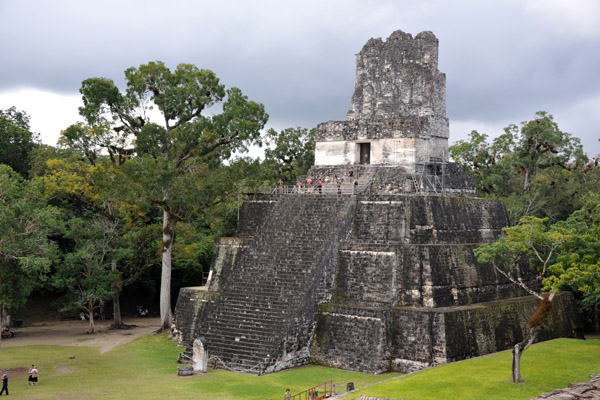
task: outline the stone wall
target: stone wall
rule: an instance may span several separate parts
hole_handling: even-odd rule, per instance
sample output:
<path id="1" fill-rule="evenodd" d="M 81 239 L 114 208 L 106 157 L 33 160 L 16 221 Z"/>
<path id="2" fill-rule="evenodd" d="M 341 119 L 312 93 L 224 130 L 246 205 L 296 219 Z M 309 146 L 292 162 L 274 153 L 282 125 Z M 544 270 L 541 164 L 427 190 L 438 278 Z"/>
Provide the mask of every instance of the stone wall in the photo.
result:
<path id="1" fill-rule="evenodd" d="M 448 120 L 444 117 L 429 117 L 409 117 L 401 119 L 385 120 L 331 121 L 317 125 L 315 155 L 315 165 L 335 165 L 358 164 L 359 143 L 371 143 L 371 164 L 401 164 L 417 162 L 427 162 L 431 160 L 448 160 L 447 142 L 449 131 Z"/>
<path id="2" fill-rule="evenodd" d="M 473 244 L 497 239 L 508 222 L 508 216 L 503 204 L 499 201 L 457 196 L 432 195 L 365 195 L 358 198 L 359 206 L 354 224 L 354 234 L 360 241 L 372 243 L 395 241 L 414 244 L 439 244 L 444 243 L 453 244 L 462 243 Z"/>
<path id="3" fill-rule="evenodd" d="M 482 266 L 477 263 L 472 253 L 475 245 L 449 246 L 398 245 L 394 246 L 371 244 L 346 243 L 341 247 L 336 274 L 336 301 L 347 303 L 378 307 L 389 307 L 398 305 L 421 307 L 436 307 L 469 304 L 523 295 L 522 291 L 489 266 Z M 534 277 L 529 270 L 529 275 L 522 274 L 525 281 L 536 287 Z"/>
<path id="4" fill-rule="evenodd" d="M 389 356 L 387 344 L 387 323 L 389 310 L 355 307 L 332 304 L 323 304 L 319 308 L 314 339 L 311 350 L 311 360 L 316 363 L 332 367 L 371 373 L 385 370 Z"/>
<path id="5" fill-rule="evenodd" d="M 527 321 L 539 304 L 539 300 L 532 296 L 460 306 L 430 308 L 410 307 L 378 308 L 354 305 L 324 304 L 320 306 L 317 321 L 316 335 L 311 354 L 315 362 L 334 367 L 366 372 L 400 371 L 409 372 L 432 366 L 487 354 L 511 348 L 516 343 L 522 340 L 527 331 Z M 573 317 L 575 310 L 572 293 L 561 293 L 555 297 L 552 315 L 539 336 L 539 341 L 559 337 L 575 337 L 580 327 L 579 321 Z"/>
<path id="6" fill-rule="evenodd" d="M 420 117 L 414 116 L 410 116 L 402 118 L 397 118 L 382 120 L 329 121 L 324 123 L 318 124 L 315 136 L 316 142 L 334 142 L 338 141 L 343 142 L 372 139 L 396 139 L 422 137 L 422 138 L 437 137 L 448 139 L 449 133 L 449 124 L 448 119 L 444 117 L 424 116 Z"/>
<path id="7" fill-rule="evenodd" d="M 205 318 L 218 293 L 208 291 L 206 286 L 202 287 L 189 287 L 181 288 L 178 295 L 175 310 L 175 318 L 174 322 L 176 329 L 173 336 L 178 341 L 178 345 L 187 349 L 192 349 L 193 342 L 196 337 L 196 325 Z M 187 355 L 192 355 L 189 351 Z"/>
<path id="8" fill-rule="evenodd" d="M 526 293 L 489 265 L 478 264 L 472 252 L 480 244 L 498 239 L 509 220 L 502 202 L 460 196 L 416 195 L 362 195 L 357 197 L 353 228 L 349 239 L 340 246 L 335 278 L 334 295 L 330 303 L 321 305 L 311 355 L 314 361 L 332 366 L 360 371 L 379 372 L 386 370 L 409 371 L 506 349 L 522 339 L 527 329 L 527 321 L 539 302 L 535 297 L 523 297 Z M 563 336 L 572 337 L 578 326 L 573 298 L 569 293 L 556 297 L 554 313 L 550 321 L 551 328 L 540 334 L 540 340 Z M 534 269 L 524 262 L 515 273 L 533 289 L 537 286 Z"/>
<path id="9" fill-rule="evenodd" d="M 247 249 L 249 241 L 247 238 L 219 238 L 217 244 L 211 265 L 208 279 L 205 286 L 180 288 L 175 309 L 175 324 L 178 332 L 177 339 L 180 346 L 191 349 L 194 340 L 198 335 L 197 327 L 207 316 L 220 293 L 225 278 L 231 275 L 231 271 Z M 254 204 L 248 203 L 248 209 L 241 212 L 242 216 L 251 216 L 251 222 L 261 219 L 260 212 L 261 210 L 264 218 L 270 207 L 264 207 L 265 203 L 258 203 L 264 206 L 257 209 Z M 249 209 L 255 212 L 250 214 Z"/>

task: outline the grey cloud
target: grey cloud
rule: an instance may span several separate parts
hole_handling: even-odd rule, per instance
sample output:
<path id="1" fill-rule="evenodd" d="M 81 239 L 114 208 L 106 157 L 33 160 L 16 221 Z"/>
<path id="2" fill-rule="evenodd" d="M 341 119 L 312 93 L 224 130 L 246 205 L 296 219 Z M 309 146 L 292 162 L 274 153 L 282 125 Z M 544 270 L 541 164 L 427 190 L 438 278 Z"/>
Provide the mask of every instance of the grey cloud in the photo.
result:
<path id="1" fill-rule="evenodd" d="M 0 2 L 0 36 L 11 39 L 0 42 L 0 50 L 5 56 L 0 66 L 0 92 L 22 87 L 32 87 L 69 94 L 76 93 L 83 79 L 94 76 L 108 77 L 122 85 L 124 69 L 154 60 L 161 60 L 173 67 L 182 62 L 191 62 L 202 68 L 212 69 L 226 85 L 240 87 L 250 98 L 264 103 L 271 118 L 270 125 L 280 128 L 299 125 L 310 127 L 328 120 L 344 119 L 354 84 L 354 56 L 370 37 L 386 37 L 397 28 L 415 35 L 424 30 L 432 30 L 440 40 L 440 70 L 447 74 L 448 115 L 450 119 L 486 121 L 495 126 L 500 120 L 518 122 L 540 109 L 559 115 L 576 103 L 600 95 L 600 34 L 571 34 L 566 27 L 554 24 L 534 13 L 520 0 L 498 2 L 433 0 L 427 2 L 401 1 L 293 1 L 217 2 L 174 1 L 167 3 L 156 0 L 94 3 L 73 1 L 40 2 Z M 579 123 L 575 135 L 588 138 L 597 135 L 591 124 Z M 600 145 L 587 150 L 597 154 Z"/>

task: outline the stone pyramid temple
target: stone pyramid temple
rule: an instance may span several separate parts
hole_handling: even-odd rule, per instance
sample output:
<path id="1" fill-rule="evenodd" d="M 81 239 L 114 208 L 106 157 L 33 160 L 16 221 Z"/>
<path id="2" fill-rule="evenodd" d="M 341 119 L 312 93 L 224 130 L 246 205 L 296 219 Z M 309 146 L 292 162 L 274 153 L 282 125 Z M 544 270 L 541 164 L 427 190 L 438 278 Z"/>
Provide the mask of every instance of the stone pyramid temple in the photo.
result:
<path id="1" fill-rule="evenodd" d="M 446 116 L 445 75 L 438 70 L 438 39 L 429 31 L 414 36 L 397 30 L 385 41 L 370 38 L 358 55 L 355 89 L 345 121 L 330 121 L 317 126 L 315 164 L 306 177 L 326 180 L 322 188 L 279 188 L 268 194 L 248 194 L 241 208 L 236 236 L 219 240 L 206 286 L 181 288 L 176 307 L 175 332 L 187 355 L 191 354 L 194 339 L 201 339 L 212 367 L 254 374 L 262 374 L 309 363 L 373 373 L 385 371 L 410 371 L 507 349 L 525 336 L 528 321 L 539 300 L 527 295 L 491 267 L 477 263 L 472 249 L 498 238 L 509 221 L 503 202 L 476 198 L 473 178 L 448 160 L 448 120 Z M 539 338 L 572 337 L 579 326 L 571 294 L 556 295 L 553 315 Z M 535 273 L 525 263 L 518 272 L 524 282 L 536 287 Z"/>

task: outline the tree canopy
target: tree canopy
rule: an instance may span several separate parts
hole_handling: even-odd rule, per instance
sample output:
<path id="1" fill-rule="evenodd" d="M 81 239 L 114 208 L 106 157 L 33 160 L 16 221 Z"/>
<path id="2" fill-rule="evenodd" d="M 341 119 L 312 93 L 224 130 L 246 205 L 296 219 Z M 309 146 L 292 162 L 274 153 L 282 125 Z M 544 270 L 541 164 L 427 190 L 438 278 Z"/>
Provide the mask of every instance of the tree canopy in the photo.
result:
<path id="1" fill-rule="evenodd" d="M 25 180 L 8 166 L 0 164 L 0 232 L 0 307 L 5 306 L 13 309 L 23 304 L 32 289 L 46 280 L 46 275 L 58 253 L 56 245 L 53 238 L 62 231 L 62 213 L 58 208 L 48 205 L 44 197 L 40 180 Z"/>
<path id="2" fill-rule="evenodd" d="M 30 169 L 29 162 L 29 156 L 32 150 L 37 147 L 40 143 L 38 135 L 30 131 L 30 118 L 25 112 L 17 110 L 14 106 L 4 110 L 0 109 L 0 164 L 5 164 L 10 166 L 13 170 L 26 177 Z"/>
<path id="3" fill-rule="evenodd" d="M 125 70 L 126 90 L 123 94 L 111 79 L 93 78 L 84 80 L 80 89 L 84 105 L 79 111 L 86 120 L 88 125 L 73 125 L 66 130 L 64 136 L 70 145 L 85 153 L 92 163 L 98 156 L 98 148 L 103 149 L 120 165 L 130 187 L 128 194 L 135 200 L 151 203 L 162 210 L 162 237 L 161 324 L 164 329 L 171 326 L 170 290 L 174 234 L 178 222 L 188 220 L 200 210 L 223 202 L 225 193 L 216 191 L 215 177 L 223 161 L 229 159 L 234 152 L 245 152 L 252 143 L 261 143 L 260 132 L 268 118 L 262 105 L 250 100 L 237 88 L 226 89 L 212 71 L 199 69 L 192 64 L 179 64 L 173 72 L 158 60 Z M 159 122 L 150 121 L 147 113 L 153 106 L 157 108 L 162 118 Z M 236 192 L 232 186 L 228 192 Z"/>
<path id="4" fill-rule="evenodd" d="M 538 112 L 532 120 L 521 123 L 520 128 L 513 124 L 504 129 L 504 133 L 490 141 L 487 134 L 472 131 L 467 140 L 459 140 L 449 148 L 452 158 L 463 165 L 466 171 L 474 175 L 478 194 L 484 197 L 504 200 L 510 215 L 512 224 L 517 224 L 522 216 L 547 217 L 553 222 L 565 219 L 582 204 L 581 200 L 586 193 L 599 189 L 598 167 L 590 162 L 582 147 L 579 139 L 559 129 L 552 116 L 545 112 Z"/>
<path id="5" fill-rule="evenodd" d="M 266 136 L 268 141 L 273 147 L 265 149 L 265 167 L 273 172 L 273 178 L 276 182 L 280 179 L 291 184 L 295 184 L 295 179 L 299 176 L 305 174 L 314 163 L 315 136 L 315 129 L 309 130 L 305 128 L 297 127 L 284 129 L 279 132 L 273 129 L 269 129 Z"/>

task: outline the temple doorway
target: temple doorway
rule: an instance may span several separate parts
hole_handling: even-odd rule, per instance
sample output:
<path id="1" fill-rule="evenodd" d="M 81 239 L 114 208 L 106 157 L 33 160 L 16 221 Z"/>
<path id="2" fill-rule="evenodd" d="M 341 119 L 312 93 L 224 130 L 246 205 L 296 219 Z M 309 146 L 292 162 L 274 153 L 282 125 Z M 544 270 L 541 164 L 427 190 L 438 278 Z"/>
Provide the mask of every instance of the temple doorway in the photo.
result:
<path id="1" fill-rule="evenodd" d="M 360 155 L 359 162 L 361 164 L 370 164 L 370 157 L 371 147 L 370 143 L 359 143 L 359 151 Z"/>

